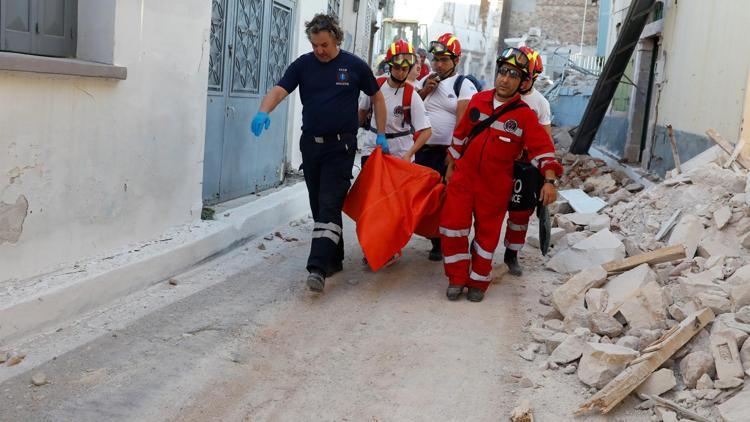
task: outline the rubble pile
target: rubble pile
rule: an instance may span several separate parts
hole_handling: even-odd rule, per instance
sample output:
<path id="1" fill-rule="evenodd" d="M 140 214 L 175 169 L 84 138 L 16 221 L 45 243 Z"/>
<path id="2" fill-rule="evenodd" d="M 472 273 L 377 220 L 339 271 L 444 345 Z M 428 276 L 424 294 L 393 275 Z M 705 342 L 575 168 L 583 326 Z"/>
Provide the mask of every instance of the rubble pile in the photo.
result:
<path id="1" fill-rule="evenodd" d="M 750 179 L 744 170 L 725 168 L 711 161 L 645 190 L 622 173 L 608 168 L 602 160 L 566 154 L 561 158 L 566 168 L 562 189 L 575 188 L 606 201 L 606 207 L 596 213 L 573 212 L 576 205 L 561 199 L 551 207 L 554 214 L 551 258 L 545 263 L 548 269 L 570 276 L 550 291 L 542 291 L 542 302 L 554 308 L 542 319 L 532 321 L 528 329 L 535 345 L 525 349 L 524 360 L 544 359 L 541 370 L 561 369 L 589 387 L 590 401 L 581 405 L 580 413 L 596 409 L 606 413 L 631 393 L 644 400 L 639 407 L 653 409 L 653 420 L 721 420 L 735 422 L 750 420 L 750 243 Z"/>

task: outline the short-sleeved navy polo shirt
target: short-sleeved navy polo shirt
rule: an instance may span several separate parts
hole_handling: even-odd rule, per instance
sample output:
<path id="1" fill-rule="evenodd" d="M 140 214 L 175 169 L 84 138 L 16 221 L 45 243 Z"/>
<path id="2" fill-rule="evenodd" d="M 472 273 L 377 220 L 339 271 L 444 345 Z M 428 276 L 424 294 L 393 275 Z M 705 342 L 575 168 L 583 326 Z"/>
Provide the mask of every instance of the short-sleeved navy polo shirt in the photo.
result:
<path id="1" fill-rule="evenodd" d="M 358 129 L 358 101 L 360 90 L 370 97 L 380 89 L 371 70 L 365 62 L 353 54 L 340 50 L 336 58 L 326 63 L 321 62 L 311 53 L 303 54 L 289 66 L 278 85 L 290 93 L 299 86 L 301 101 L 303 105 L 303 131 L 316 136 L 344 133 L 356 133 Z"/>

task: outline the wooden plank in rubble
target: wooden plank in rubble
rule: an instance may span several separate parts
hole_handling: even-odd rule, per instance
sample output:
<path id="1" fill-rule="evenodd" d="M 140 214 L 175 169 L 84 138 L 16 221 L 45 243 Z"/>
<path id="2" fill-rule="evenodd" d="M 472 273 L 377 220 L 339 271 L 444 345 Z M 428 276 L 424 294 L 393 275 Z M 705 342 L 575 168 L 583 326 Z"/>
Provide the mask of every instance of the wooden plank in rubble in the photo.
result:
<path id="1" fill-rule="evenodd" d="M 631 269 L 645 263 L 652 264 L 662 263 L 685 258 L 686 254 L 684 246 L 682 244 L 662 248 L 623 259 L 609 262 L 602 265 L 609 275 Z"/>
<path id="2" fill-rule="evenodd" d="M 602 413 L 607 413 L 611 410 L 639 386 L 653 371 L 657 369 L 702 329 L 714 319 L 715 315 L 708 307 L 690 315 L 679 324 L 677 329 L 667 333 L 660 339 L 655 342 L 660 344 L 657 350 L 647 353 L 636 359 L 638 362 L 629 366 L 588 401 L 581 406 L 574 414 L 579 415 L 597 409 Z"/>

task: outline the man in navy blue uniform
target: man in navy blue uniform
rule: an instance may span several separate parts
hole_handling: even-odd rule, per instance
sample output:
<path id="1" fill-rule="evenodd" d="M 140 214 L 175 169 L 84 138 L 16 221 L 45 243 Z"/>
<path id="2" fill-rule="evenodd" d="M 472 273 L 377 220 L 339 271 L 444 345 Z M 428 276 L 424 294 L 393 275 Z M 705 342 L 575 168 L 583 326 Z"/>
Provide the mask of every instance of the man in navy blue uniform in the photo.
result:
<path id="1" fill-rule="evenodd" d="M 308 275 L 307 284 L 312 291 L 322 292 L 325 284 L 325 278 L 341 270 L 344 254 L 342 219 L 342 210 L 344 201 L 351 184 L 352 169 L 357 147 L 358 113 L 358 101 L 360 90 L 370 97 L 376 118 L 377 128 L 377 143 L 386 150 L 385 123 L 386 119 L 385 102 L 374 75 L 366 63 L 358 57 L 340 49 L 343 33 L 336 18 L 329 15 L 319 14 L 306 24 L 306 33 L 312 45 L 313 52 L 302 55 L 289 66 L 282 78 L 264 98 L 258 112 L 252 122 L 252 131 L 258 137 L 270 124 L 270 112 L 287 96 L 299 86 L 302 104 L 303 132 L 300 142 L 305 180 L 309 194 L 310 205 L 315 223 L 313 232 L 311 249 L 307 264 Z"/>

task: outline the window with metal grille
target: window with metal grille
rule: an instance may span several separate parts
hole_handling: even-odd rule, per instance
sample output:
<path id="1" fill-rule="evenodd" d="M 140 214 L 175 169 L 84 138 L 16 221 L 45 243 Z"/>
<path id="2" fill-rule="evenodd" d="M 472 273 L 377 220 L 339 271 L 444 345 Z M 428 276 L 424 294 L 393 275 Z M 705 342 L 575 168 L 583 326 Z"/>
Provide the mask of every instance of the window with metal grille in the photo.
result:
<path id="1" fill-rule="evenodd" d="M 653 17 L 652 21 L 657 21 L 663 18 L 664 12 L 664 3 L 662 2 L 657 2 L 655 5 L 653 13 Z"/>
<path id="2" fill-rule="evenodd" d="M 0 0 L 0 51 L 4 51 L 58 57 L 75 57 L 77 31 L 77 0 Z"/>
<path id="3" fill-rule="evenodd" d="M 337 17 L 339 16 L 341 4 L 341 0 L 329 0 L 328 3 L 328 14 L 331 14 Z"/>

